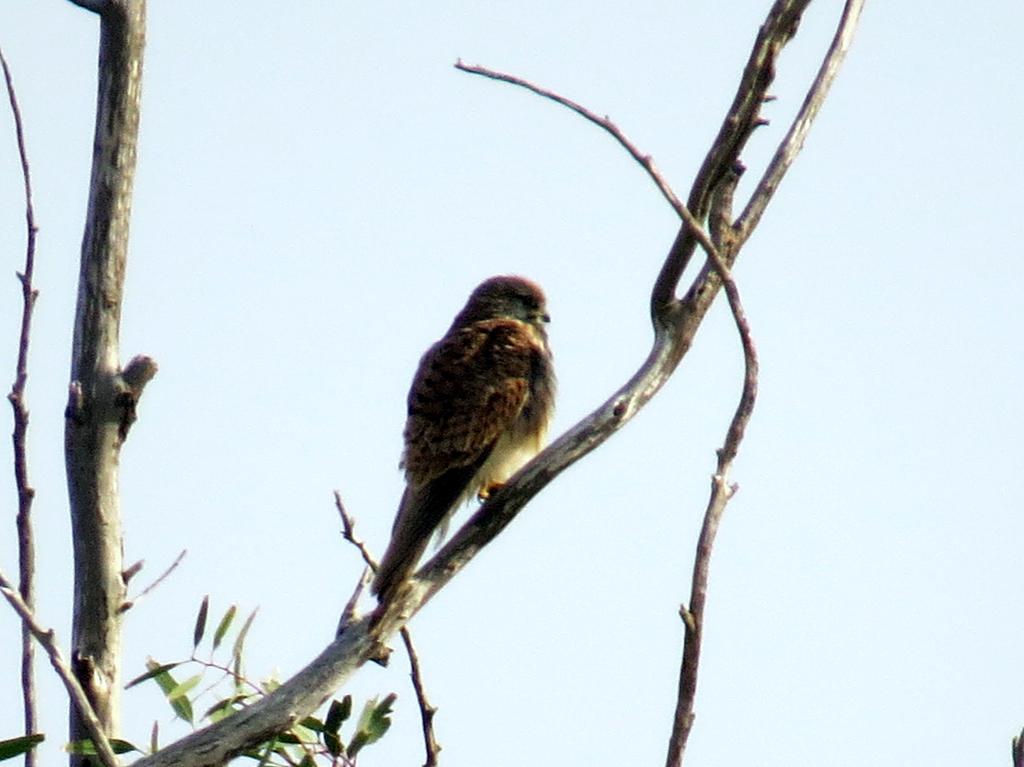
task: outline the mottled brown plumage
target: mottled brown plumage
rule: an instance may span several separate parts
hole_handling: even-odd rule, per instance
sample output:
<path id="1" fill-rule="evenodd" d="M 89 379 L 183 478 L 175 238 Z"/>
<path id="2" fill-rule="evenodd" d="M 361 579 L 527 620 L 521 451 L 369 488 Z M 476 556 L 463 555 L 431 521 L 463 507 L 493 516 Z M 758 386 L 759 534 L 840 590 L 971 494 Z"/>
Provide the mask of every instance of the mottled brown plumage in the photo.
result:
<path id="1" fill-rule="evenodd" d="M 477 287 L 444 336 L 423 355 L 409 393 L 402 462 L 407 484 L 393 528 L 391 542 L 379 566 L 372 589 L 383 600 L 411 574 L 435 529 L 443 535 L 450 516 L 461 503 L 505 481 L 542 448 L 553 407 L 555 380 L 544 324 L 548 321 L 543 293 L 537 285 L 520 277 L 493 277 Z"/>

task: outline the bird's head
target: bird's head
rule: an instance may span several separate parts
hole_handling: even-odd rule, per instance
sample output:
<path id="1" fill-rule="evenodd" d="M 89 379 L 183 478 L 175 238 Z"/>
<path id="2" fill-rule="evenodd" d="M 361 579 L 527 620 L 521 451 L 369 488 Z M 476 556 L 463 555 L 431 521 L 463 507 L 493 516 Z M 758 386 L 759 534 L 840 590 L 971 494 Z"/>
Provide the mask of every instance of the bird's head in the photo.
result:
<path id="1" fill-rule="evenodd" d="M 510 318 L 528 323 L 540 329 L 549 321 L 544 293 L 536 283 L 518 276 L 496 276 L 486 280 L 477 287 L 470 296 L 465 306 L 456 318 L 453 325 L 460 326 L 477 321 L 500 318 Z"/>

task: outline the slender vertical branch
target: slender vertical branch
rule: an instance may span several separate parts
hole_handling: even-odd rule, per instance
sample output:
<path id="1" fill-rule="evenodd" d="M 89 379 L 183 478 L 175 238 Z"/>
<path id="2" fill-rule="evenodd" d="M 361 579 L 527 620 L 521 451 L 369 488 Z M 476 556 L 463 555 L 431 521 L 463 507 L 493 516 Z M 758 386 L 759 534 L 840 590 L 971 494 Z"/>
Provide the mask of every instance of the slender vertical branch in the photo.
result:
<path id="1" fill-rule="evenodd" d="M 16 518 L 19 565 L 19 592 L 29 610 L 33 610 L 35 605 L 34 569 L 35 565 L 34 539 L 31 513 L 35 492 L 29 481 L 27 458 L 27 436 L 29 415 L 25 400 L 28 355 L 31 335 L 31 324 L 37 293 L 33 285 L 36 235 L 37 230 L 32 199 L 31 177 L 21 115 L 8 63 L 0 50 L 0 61 L 14 122 L 16 141 L 22 171 L 26 209 L 25 213 L 27 234 L 24 270 L 17 274 L 21 287 L 23 301 L 14 384 L 8 398 L 12 406 L 14 424 L 12 436 L 15 480 L 18 498 L 18 510 Z M 34 647 L 30 626 L 22 622 L 21 677 L 25 734 L 34 734 L 37 728 L 34 670 Z M 25 767 L 35 767 L 37 753 L 32 749 L 25 754 Z"/>
<path id="2" fill-rule="evenodd" d="M 75 566 L 71 662 L 107 736 L 116 735 L 119 727 L 121 625 L 125 596 L 118 484 L 119 455 L 125 435 L 126 407 L 133 407 L 137 396 L 123 378 L 119 366 L 119 332 L 139 119 L 142 58 L 145 39 L 145 0 L 110 0 L 100 3 L 76 3 L 99 13 L 100 37 L 97 108 L 93 160 L 87 215 L 83 240 L 71 364 L 71 395 L 66 414 L 65 447 Z M 89 736 L 76 710 L 71 710 L 70 738 L 74 741 Z"/>

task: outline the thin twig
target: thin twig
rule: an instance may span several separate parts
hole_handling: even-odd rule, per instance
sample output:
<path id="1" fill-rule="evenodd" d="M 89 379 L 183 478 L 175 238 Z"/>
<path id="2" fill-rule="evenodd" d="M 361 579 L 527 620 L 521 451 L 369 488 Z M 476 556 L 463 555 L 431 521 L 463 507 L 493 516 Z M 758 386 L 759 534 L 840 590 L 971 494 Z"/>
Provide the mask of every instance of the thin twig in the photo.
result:
<path id="1" fill-rule="evenodd" d="M 172 563 L 149 585 L 140 592 L 136 597 L 127 600 L 121 605 L 120 612 L 124 612 L 138 605 L 141 600 L 149 594 L 165 580 L 166 580 L 179 565 L 187 554 L 187 550 L 182 550 Z M 126 571 L 125 581 L 128 582 L 128 572 Z M 141 569 L 141 561 L 136 565 Z M 135 570 L 132 575 L 139 570 Z"/>
<path id="2" fill-rule="evenodd" d="M 408 628 L 403 627 L 400 633 L 406 649 L 410 664 L 410 675 L 418 703 L 421 715 L 421 724 L 424 740 L 426 755 L 424 767 L 436 767 L 438 763 L 438 757 L 442 747 L 436 740 L 433 727 L 433 720 L 438 708 L 431 705 L 428 700 L 422 682 L 422 678 L 418 655 L 413 644 Z"/>
<path id="3" fill-rule="evenodd" d="M 343 525 L 343 538 L 358 549 L 364 562 L 372 571 L 376 571 L 377 566 L 377 562 L 368 549 L 364 542 L 355 537 L 355 521 L 348 513 L 344 505 L 339 492 L 334 491 L 335 504 Z"/>
<path id="4" fill-rule="evenodd" d="M 424 767 L 436 767 L 441 747 L 436 738 L 433 726 L 433 720 L 438 709 L 429 702 L 422 681 L 422 674 L 417 653 L 414 646 L 409 629 L 403 625 L 400 632 L 410 663 L 410 675 L 421 716 L 421 724 L 426 755 Z M 335 504 L 341 518 L 343 529 L 343 538 L 358 549 L 369 571 L 376 572 L 378 561 L 372 556 L 364 542 L 355 536 L 355 521 L 346 510 L 339 492 L 334 491 Z M 342 624 L 346 622 L 343 615 Z M 346 613 L 350 612 L 347 606 Z"/>
<path id="5" fill-rule="evenodd" d="M 38 229 L 35 222 L 30 171 L 21 115 L 11 73 L 6 59 L 0 49 L 0 61 L 14 122 L 16 141 L 21 165 L 24 187 L 27 238 L 24 271 L 18 274 L 23 300 L 15 380 L 8 398 L 13 409 L 14 426 L 12 435 L 15 479 L 18 498 L 18 511 L 16 517 L 19 564 L 19 593 L 30 611 L 35 609 L 35 548 L 31 513 L 35 492 L 29 481 L 27 453 L 27 436 L 29 415 L 25 402 L 25 390 L 28 372 L 27 364 L 31 333 L 31 322 L 38 292 L 33 285 L 36 236 Z M 22 624 L 21 665 L 21 680 L 25 734 L 34 734 L 37 729 L 37 717 L 34 672 L 34 646 L 28 625 Z M 25 754 L 25 767 L 35 767 L 37 754 L 33 748 Z"/>
<path id="6" fill-rule="evenodd" d="M 56 643 L 53 629 L 45 629 L 37 621 L 32 611 L 4 575 L 0 572 L 0 593 L 6 598 L 47 654 L 54 669 L 64 685 L 96 749 L 98 756 L 105 767 L 118 767 L 118 761 L 103 730 L 102 725 L 89 701 L 83 688 L 64 659 Z"/>
<path id="7" fill-rule="evenodd" d="M 454 67 L 465 72 L 516 85 L 568 108 L 609 133 L 648 173 L 666 199 L 678 212 L 685 209 L 672 190 L 666 179 L 662 176 L 653 163 L 650 156 L 641 152 L 631 140 L 606 116 L 601 116 L 576 102 L 555 92 L 513 75 L 477 65 L 469 65 L 458 59 Z M 696 219 L 683 217 L 687 224 L 699 229 Z"/>

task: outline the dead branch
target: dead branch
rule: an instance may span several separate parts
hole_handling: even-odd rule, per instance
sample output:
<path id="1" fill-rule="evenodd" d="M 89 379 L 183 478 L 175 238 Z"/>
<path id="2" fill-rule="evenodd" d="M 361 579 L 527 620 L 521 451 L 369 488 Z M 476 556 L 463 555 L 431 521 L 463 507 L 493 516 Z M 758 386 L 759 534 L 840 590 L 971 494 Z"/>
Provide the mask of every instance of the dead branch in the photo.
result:
<path id="1" fill-rule="evenodd" d="M 30 343 L 33 312 L 38 293 L 33 284 L 36 236 L 38 229 L 35 221 L 30 170 L 21 114 L 10 69 L 1 50 L 0 61 L 14 122 L 16 142 L 23 175 L 27 237 L 24 270 L 18 274 L 23 299 L 14 385 L 8 397 L 13 410 L 14 429 L 12 434 L 15 482 L 18 496 L 18 511 L 16 517 L 19 565 L 19 592 L 30 612 L 35 606 L 35 547 L 31 514 L 35 491 L 28 478 L 27 439 L 29 413 L 24 399 L 28 373 L 27 362 Z M 25 735 L 37 732 L 37 719 L 34 671 L 34 646 L 29 626 L 22 624 L 21 679 Z M 25 767 L 34 767 L 37 755 L 33 748 L 25 754 Z"/>

